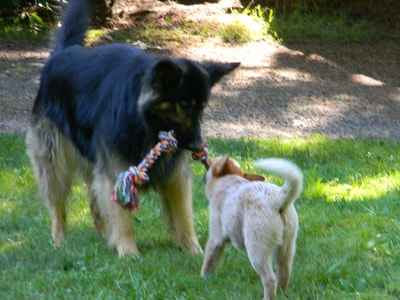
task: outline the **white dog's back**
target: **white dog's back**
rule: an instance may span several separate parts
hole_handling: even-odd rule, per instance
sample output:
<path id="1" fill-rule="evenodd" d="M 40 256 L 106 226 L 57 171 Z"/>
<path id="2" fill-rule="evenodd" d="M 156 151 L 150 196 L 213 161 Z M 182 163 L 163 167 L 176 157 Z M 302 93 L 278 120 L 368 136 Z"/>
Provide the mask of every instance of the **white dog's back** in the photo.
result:
<path id="1" fill-rule="evenodd" d="M 285 180 L 281 190 L 279 196 L 274 204 L 275 209 L 279 211 L 283 211 L 296 200 L 299 196 L 302 190 L 303 184 L 303 176 L 301 170 L 292 162 L 284 159 L 278 158 L 270 158 L 266 159 L 260 159 L 255 161 L 254 164 L 259 168 L 265 171 L 268 171 L 283 178 Z"/>

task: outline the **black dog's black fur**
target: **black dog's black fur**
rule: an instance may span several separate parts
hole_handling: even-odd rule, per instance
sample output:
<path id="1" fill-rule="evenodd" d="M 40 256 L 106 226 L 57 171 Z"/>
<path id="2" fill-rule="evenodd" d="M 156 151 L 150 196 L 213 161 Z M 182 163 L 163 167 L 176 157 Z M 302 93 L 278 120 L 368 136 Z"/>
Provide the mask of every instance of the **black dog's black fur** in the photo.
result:
<path id="1" fill-rule="evenodd" d="M 116 152 L 130 162 L 137 163 L 143 156 L 157 141 L 157 133 L 161 130 L 174 130 L 181 148 L 197 151 L 201 146 L 200 116 L 208 100 L 210 88 L 224 75 L 237 67 L 237 63 L 226 64 L 208 63 L 201 64 L 185 59 L 162 59 L 151 56 L 136 48 L 121 44 L 113 44 L 99 47 L 89 50 L 82 46 L 87 24 L 86 9 L 82 9 L 86 1 L 81 1 L 72 1 L 72 7 L 69 11 L 57 42 L 57 46 L 42 71 L 40 89 L 33 108 L 34 115 L 45 116 L 54 122 L 67 138 L 71 140 L 84 156 L 92 161 L 96 159 L 97 144 L 101 143 L 109 148 L 110 154 Z M 190 117 L 191 124 L 184 129 L 180 120 L 174 120 L 175 103 L 185 112 L 185 117 Z M 157 95 L 140 106 L 138 100 L 141 92 L 146 89 L 154 91 Z M 157 105 L 164 102 L 172 105 L 164 105 L 172 110 L 157 109 Z"/>
<path id="2" fill-rule="evenodd" d="M 186 59 L 157 58 L 131 46 L 119 44 L 100 46 L 93 49 L 86 49 L 83 45 L 91 8 L 90 0 L 73 0 L 70 4 L 54 50 L 42 71 L 39 91 L 34 104 L 32 127 L 27 138 L 29 152 L 42 193 L 52 214 L 58 211 L 63 212 L 65 199 L 53 199 L 56 189 L 60 190 L 66 173 L 74 170 L 65 170 L 68 166 L 58 167 L 60 158 L 54 152 L 59 151 L 60 144 L 55 136 L 53 126 L 44 124 L 55 124 L 62 136 L 66 138 L 96 172 L 103 172 L 109 182 L 116 181 L 117 172 L 123 171 L 121 165 L 126 168 L 131 165 L 136 165 L 158 141 L 158 131 L 174 130 L 178 143 L 179 150 L 171 155 L 163 155 L 150 171 L 150 179 L 154 186 L 161 182 L 172 185 L 169 178 L 179 164 L 180 176 L 187 176 L 183 170 L 189 168 L 186 150 L 199 150 L 202 140 L 200 123 L 203 110 L 207 103 L 211 87 L 223 76 L 237 67 L 238 63 L 220 63 L 206 62 L 200 63 Z M 135 253 L 134 247 L 123 245 L 116 228 L 113 233 L 108 233 L 110 244 L 117 247 L 120 255 Z M 53 237 L 58 244 L 58 236 L 63 236 L 57 226 L 60 221 L 52 215 L 53 227 Z M 185 196 L 179 195 L 179 185 L 164 193 L 175 193 L 179 197 L 191 197 L 191 192 Z M 99 208 L 100 212 L 94 212 L 94 217 L 107 218 L 105 209 Z M 175 205 L 165 204 L 169 210 Z M 185 203 L 192 199 L 180 199 Z M 98 203 L 92 207 L 107 205 Z M 114 170 L 110 165 L 119 165 Z M 67 166 L 69 159 L 63 158 Z M 168 213 L 174 218 L 174 211 Z M 94 198 L 102 194 L 98 191 Z M 114 218 L 110 223 L 119 221 Z M 164 194 L 164 198 L 172 197 Z M 114 230 L 107 228 L 109 232 Z"/>

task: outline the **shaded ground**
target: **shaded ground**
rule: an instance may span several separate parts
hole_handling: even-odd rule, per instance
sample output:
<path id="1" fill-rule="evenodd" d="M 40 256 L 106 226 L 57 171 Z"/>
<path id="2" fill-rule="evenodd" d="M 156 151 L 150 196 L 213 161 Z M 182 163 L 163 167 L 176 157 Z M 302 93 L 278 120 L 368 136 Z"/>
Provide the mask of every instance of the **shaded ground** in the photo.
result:
<path id="1" fill-rule="evenodd" d="M 241 68 L 214 88 L 210 104 L 206 110 L 203 128 L 206 136 L 231 138 L 244 137 L 298 137 L 321 133 L 333 138 L 347 137 L 400 138 L 400 48 L 397 40 L 386 39 L 370 44 L 325 45 L 313 42 L 299 42 L 280 45 L 274 42 L 251 43 L 241 46 L 226 45 L 218 41 L 211 41 L 198 44 L 182 45 L 172 44 L 159 51 L 176 56 L 182 56 L 198 60 L 238 61 L 242 63 Z M 51 46 L 45 45 L 28 45 L 0 39 L 0 132 L 15 132 L 25 131 L 28 124 L 29 112 L 35 97 L 38 85 L 40 66 L 48 56 Z M 198 17 L 199 7 L 195 6 L 188 8 L 174 5 L 173 9 Z M 216 6 L 208 5 L 204 11 L 206 15 L 216 12 Z M 128 14 L 135 13 L 135 7 L 131 7 Z M 162 11 L 166 7 L 162 7 L 157 10 Z M 123 14 L 128 12 L 121 8 Z"/>

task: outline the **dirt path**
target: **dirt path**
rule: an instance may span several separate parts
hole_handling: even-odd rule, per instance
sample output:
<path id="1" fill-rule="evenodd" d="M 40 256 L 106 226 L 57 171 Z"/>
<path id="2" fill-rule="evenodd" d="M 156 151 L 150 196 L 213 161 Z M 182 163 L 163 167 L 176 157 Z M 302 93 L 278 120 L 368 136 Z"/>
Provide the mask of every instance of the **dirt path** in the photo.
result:
<path id="1" fill-rule="evenodd" d="M 222 61 L 238 61 L 242 63 L 241 68 L 214 88 L 210 104 L 205 112 L 203 129 L 206 136 L 231 138 L 244 137 L 297 137 L 308 136 L 315 133 L 322 133 L 332 138 L 349 137 L 389 138 L 400 139 L 400 48 L 397 40 L 381 40 L 373 44 L 327 45 L 316 43 L 303 43 L 279 44 L 272 42 L 252 43 L 241 46 L 228 45 L 217 42 L 211 42 L 185 47 L 175 45 L 162 50 L 175 56 L 182 56 L 199 60 L 208 59 Z M 30 111 L 38 86 L 40 67 L 48 55 L 51 47 L 43 46 L 23 45 L 0 39 L 0 132 L 20 132 L 26 130 Z"/>

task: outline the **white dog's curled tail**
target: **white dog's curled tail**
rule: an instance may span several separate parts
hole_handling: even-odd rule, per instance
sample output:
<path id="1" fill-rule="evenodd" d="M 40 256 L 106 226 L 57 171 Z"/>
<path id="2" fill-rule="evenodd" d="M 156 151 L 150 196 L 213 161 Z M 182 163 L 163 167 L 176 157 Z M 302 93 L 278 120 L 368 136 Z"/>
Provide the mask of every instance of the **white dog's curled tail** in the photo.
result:
<path id="1" fill-rule="evenodd" d="M 280 192 L 279 198 L 278 198 L 276 203 L 276 207 L 278 211 L 283 211 L 290 205 L 299 197 L 303 187 L 303 176 L 301 171 L 297 165 L 292 162 L 285 159 L 279 158 L 270 158 L 266 159 L 257 159 L 254 163 L 257 167 L 265 171 L 268 171 L 284 179 L 284 184 Z"/>

